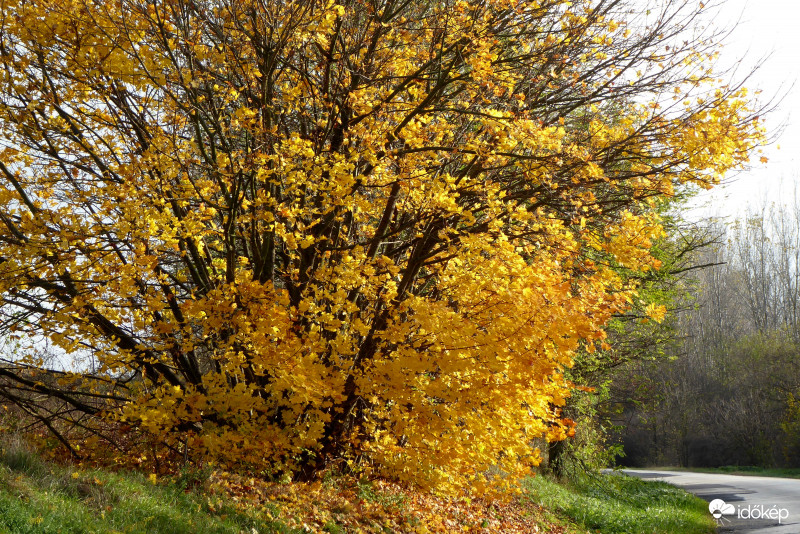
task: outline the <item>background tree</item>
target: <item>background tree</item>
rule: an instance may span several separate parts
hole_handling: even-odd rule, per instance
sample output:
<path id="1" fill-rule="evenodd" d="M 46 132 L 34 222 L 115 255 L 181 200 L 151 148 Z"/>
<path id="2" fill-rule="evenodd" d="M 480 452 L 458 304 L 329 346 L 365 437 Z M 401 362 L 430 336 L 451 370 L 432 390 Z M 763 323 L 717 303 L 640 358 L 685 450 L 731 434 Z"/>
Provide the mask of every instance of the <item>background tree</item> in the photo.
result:
<path id="1" fill-rule="evenodd" d="M 43 373 L 37 358 L 9 358 L 2 370 L 4 396 L 27 407 L 70 445 L 82 431 L 109 440 L 108 425 L 143 435 L 191 458 L 308 474 L 335 462 L 443 489 L 511 482 L 539 460 L 528 444 L 534 436 L 563 437 L 565 424 L 555 410 L 570 392 L 562 373 L 581 342 L 588 348 L 604 337 L 603 324 L 627 307 L 636 288 L 616 272 L 652 269 L 651 239 L 662 232 L 649 202 L 687 181 L 708 187 L 730 168 L 743 164 L 760 135 L 760 122 L 739 85 L 725 85 L 709 71 L 715 36 L 688 37 L 699 8 L 676 2 L 646 13 L 616 0 L 583 1 L 290 1 L 123 0 L 114 5 L 42 0 L 20 2 L 4 1 L 0 23 L 0 126 L 3 130 L 0 256 L 3 326 L 18 336 L 46 337 L 63 352 L 88 356 L 92 364 L 68 373 Z M 614 266 L 593 260 L 593 250 L 613 259 Z M 128 437 L 114 442 L 121 449 L 133 447 Z"/>
<path id="2" fill-rule="evenodd" d="M 631 425 L 622 433 L 632 454 L 631 463 L 676 463 L 689 466 L 720 465 L 798 466 L 798 456 L 796 396 L 800 382 L 797 354 L 796 304 L 797 300 L 798 209 L 790 203 L 780 205 L 754 205 L 743 218 L 726 227 L 716 226 L 726 237 L 715 247 L 705 250 L 698 261 L 718 264 L 699 273 L 691 289 L 697 306 L 678 320 L 679 341 L 666 350 L 675 361 L 639 367 L 632 371 L 646 387 L 648 401 L 629 411 Z"/>

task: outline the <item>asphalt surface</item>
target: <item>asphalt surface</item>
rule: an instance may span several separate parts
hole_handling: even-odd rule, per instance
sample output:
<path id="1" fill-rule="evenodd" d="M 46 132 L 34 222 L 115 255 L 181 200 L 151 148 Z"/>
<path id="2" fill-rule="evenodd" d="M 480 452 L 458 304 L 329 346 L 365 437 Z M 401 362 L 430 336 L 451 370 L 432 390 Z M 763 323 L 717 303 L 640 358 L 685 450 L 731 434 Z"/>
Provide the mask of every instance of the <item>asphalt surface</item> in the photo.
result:
<path id="1" fill-rule="evenodd" d="M 800 479 L 794 479 L 685 472 L 636 469 L 623 471 L 628 474 L 642 478 L 661 480 L 678 486 L 710 502 L 720 499 L 726 504 L 724 508 L 728 515 L 723 515 L 718 519 L 719 533 L 800 534 Z M 719 500 L 715 506 L 720 507 Z"/>

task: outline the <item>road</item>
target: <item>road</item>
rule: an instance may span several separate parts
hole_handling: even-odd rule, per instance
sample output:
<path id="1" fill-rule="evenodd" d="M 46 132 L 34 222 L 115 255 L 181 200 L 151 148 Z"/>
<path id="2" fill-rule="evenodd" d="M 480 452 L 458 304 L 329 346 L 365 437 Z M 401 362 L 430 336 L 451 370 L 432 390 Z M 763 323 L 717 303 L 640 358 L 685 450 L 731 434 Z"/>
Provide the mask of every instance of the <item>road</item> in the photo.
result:
<path id="1" fill-rule="evenodd" d="M 638 470 L 623 470 L 627 474 L 643 478 L 661 480 L 674 484 L 710 502 L 719 499 L 732 506 L 725 508 L 731 515 L 723 515 L 719 520 L 719 533 L 800 534 L 800 479 L 793 479 L 670 471 Z M 761 514 L 767 515 L 766 520 Z"/>

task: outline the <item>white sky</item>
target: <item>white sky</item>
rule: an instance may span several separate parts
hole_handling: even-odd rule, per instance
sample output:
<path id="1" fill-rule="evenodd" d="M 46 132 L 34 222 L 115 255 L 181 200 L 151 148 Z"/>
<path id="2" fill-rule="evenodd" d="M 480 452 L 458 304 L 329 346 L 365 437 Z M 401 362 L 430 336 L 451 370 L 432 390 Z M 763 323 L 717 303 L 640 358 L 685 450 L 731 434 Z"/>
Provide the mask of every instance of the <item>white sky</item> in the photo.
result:
<path id="1" fill-rule="evenodd" d="M 726 217 L 734 217 L 740 214 L 751 204 L 764 202 L 781 202 L 794 196 L 795 187 L 800 187 L 800 165 L 797 158 L 800 147 L 800 0 L 721 0 L 712 23 L 718 27 L 734 28 L 726 40 L 721 56 L 721 66 L 739 65 L 737 70 L 744 76 L 754 65 L 759 67 L 746 86 L 752 90 L 762 89 L 762 102 L 782 97 L 775 110 L 767 119 L 768 133 L 778 138 L 769 146 L 763 148 L 764 154 L 769 160 L 766 164 L 758 163 L 759 154 L 753 156 L 750 169 L 729 178 L 728 183 L 702 195 L 697 204 L 705 207 L 695 213 L 706 213 Z"/>

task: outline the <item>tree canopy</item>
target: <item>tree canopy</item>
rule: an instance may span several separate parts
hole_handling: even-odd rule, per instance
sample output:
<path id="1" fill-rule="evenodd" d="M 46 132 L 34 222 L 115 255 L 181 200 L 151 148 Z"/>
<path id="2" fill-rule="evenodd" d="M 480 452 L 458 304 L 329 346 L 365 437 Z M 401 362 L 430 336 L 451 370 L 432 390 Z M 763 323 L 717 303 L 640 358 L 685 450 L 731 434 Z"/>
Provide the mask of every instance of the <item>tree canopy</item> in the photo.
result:
<path id="1" fill-rule="evenodd" d="M 529 442 L 535 437 L 562 438 L 570 427 L 557 413 L 571 386 L 561 375 L 577 347 L 604 343 L 603 325 L 632 300 L 636 284 L 619 275 L 620 267 L 639 272 L 658 267 L 648 248 L 661 231 L 651 200 L 671 193 L 677 182 L 711 186 L 729 169 L 743 165 L 761 136 L 761 122 L 743 87 L 724 83 L 711 72 L 716 36 L 691 34 L 701 7 L 671 1 L 647 13 L 618 0 L 329 0 L 121 0 L 111 3 L 82 0 L 3 0 L 0 27 L 0 281 L 2 326 L 23 344 L 0 368 L 0 395 L 42 420 L 77 455 L 96 443 L 127 453 L 144 440 L 192 459 L 255 467 L 266 472 L 312 473 L 327 466 L 358 468 L 441 489 L 509 483 L 539 461 Z M 35 339 L 45 339 L 86 364 L 43 373 Z"/>

